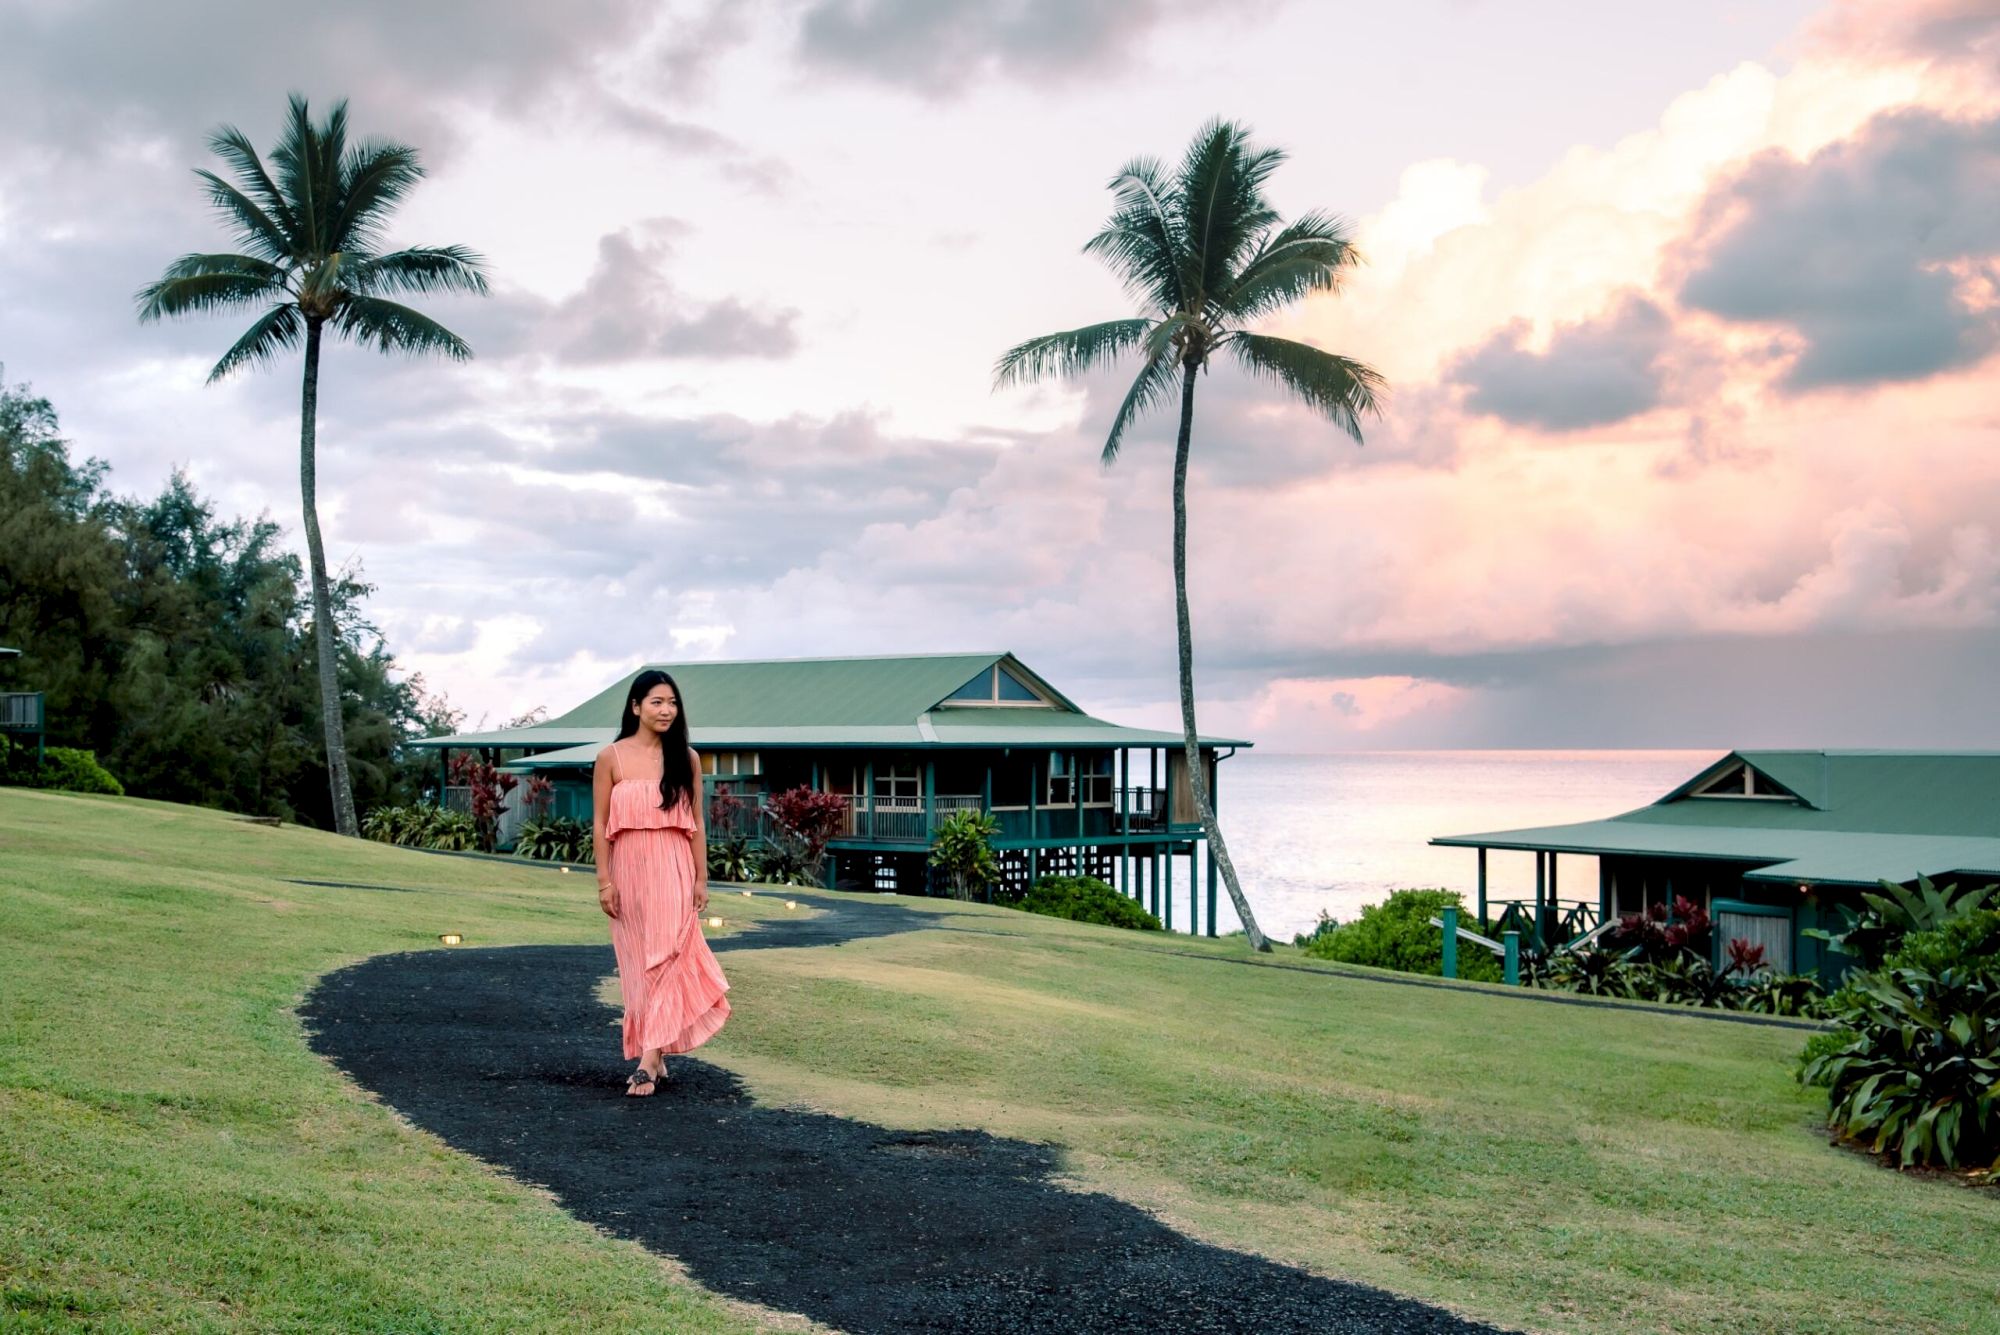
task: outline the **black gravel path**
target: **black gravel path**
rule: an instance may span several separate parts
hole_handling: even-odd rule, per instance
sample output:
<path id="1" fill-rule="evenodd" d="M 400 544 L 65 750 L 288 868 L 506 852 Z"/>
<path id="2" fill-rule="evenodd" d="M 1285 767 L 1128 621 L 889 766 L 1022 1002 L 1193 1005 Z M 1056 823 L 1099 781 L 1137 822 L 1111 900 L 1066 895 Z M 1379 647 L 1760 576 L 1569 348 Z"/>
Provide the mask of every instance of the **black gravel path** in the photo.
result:
<path id="1" fill-rule="evenodd" d="M 967 1130 L 904 1132 L 830 1115 L 757 1105 L 729 1072 L 691 1058 L 673 1058 L 673 1080 L 651 1099 L 626 1099 L 613 1010 L 594 999 L 596 984 L 616 967 L 609 946 L 442 950 L 377 957 L 326 977 L 303 1006 L 314 1047 L 412 1121 L 460 1149 L 552 1191 L 575 1216 L 676 1258 L 707 1289 L 855 1332 L 1451 1332 L 1495 1330 L 1412 1300 L 1191 1240 L 1115 1197 L 1056 1187 L 1059 1149 Z M 713 943 L 718 951 L 840 942 L 938 925 L 938 919 L 885 901 L 845 901 L 813 918 L 784 920 Z"/>

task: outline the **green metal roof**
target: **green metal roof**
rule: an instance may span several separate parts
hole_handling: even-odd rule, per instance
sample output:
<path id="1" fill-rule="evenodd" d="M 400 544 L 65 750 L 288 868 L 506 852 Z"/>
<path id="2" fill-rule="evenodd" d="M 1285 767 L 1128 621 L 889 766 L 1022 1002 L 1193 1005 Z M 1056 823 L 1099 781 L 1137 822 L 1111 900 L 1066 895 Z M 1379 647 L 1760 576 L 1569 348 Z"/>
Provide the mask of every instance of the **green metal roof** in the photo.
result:
<path id="1" fill-rule="evenodd" d="M 1125 728 L 1088 715 L 1010 653 L 994 653 L 656 664 L 680 685 L 688 711 L 691 740 L 696 747 L 840 747 L 1025 746 L 1080 747 L 1163 746 L 1179 744 L 1180 733 Z M 548 722 L 534 726 L 422 739 L 411 744 L 419 747 L 588 748 L 592 754 L 615 735 L 631 683 L 644 668 L 637 668 L 588 700 Z M 946 703 L 948 697 L 998 663 L 1054 702 L 1047 706 L 972 706 Z M 1203 736 L 1204 746 L 1249 747 L 1247 740 Z M 538 767 L 590 763 L 590 758 L 559 761 L 547 754 L 535 757 Z"/>
<path id="2" fill-rule="evenodd" d="M 2000 873 L 2000 752 L 1744 751 L 1731 753 L 1650 805 L 1600 821 L 1434 838 L 1433 845 L 1724 859 L 1767 864 L 1745 872 L 1746 880 L 1864 885 L 1955 872 Z M 1738 763 L 1746 763 L 1797 799 L 1696 796 L 1692 791 Z"/>

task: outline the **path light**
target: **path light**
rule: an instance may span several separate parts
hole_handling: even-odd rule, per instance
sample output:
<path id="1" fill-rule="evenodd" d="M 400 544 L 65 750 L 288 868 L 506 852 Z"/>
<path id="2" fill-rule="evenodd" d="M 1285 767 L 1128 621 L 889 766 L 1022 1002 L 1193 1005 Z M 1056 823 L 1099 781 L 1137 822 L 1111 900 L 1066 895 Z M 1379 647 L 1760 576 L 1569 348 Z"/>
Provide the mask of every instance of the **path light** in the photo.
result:
<path id="1" fill-rule="evenodd" d="M 569 874 L 572 869 L 567 866 L 560 867 L 560 869 L 563 874 Z"/>
<path id="2" fill-rule="evenodd" d="M 753 893 L 751 890 L 745 889 L 740 892 L 745 897 L 752 897 Z"/>
<path id="3" fill-rule="evenodd" d="M 785 903 L 785 907 L 789 910 L 794 910 L 798 907 L 796 901 L 788 900 Z"/>
<path id="4" fill-rule="evenodd" d="M 461 944 L 463 937 L 458 933 L 442 933 L 438 938 L 442 944 L 449 946 Z"/>
<path id="5" fill-rule="evenodd" d="M 707 925 L 711 928 L 720 928 L 723 924 L 723 918 L 711 916 L 707 921 Z"/>

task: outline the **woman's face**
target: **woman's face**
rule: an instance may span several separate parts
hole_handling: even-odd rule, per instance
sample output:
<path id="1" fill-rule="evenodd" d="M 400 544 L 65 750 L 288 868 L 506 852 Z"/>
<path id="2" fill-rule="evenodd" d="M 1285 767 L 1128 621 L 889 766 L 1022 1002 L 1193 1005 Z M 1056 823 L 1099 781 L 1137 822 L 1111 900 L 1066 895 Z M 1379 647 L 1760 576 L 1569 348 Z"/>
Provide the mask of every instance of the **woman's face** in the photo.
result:
<path id="1" fill-rule="evenodd" d="M 640 722 L 641 726 L 662 735 L 669 729 L 678 713 L 679 703 L 672 690 L 663 683 L 651 688 L 645 697 L 631 705 Z"/>

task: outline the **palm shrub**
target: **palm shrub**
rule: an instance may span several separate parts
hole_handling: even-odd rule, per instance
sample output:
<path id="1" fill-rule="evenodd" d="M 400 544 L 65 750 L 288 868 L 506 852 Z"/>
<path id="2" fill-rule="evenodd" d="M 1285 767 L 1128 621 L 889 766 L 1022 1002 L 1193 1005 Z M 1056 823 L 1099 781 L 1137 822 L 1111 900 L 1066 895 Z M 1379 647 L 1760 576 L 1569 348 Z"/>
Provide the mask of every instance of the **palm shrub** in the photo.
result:
<path id="1" fill-rule="evenodd" d="M 793 842 L 780 840 L 767 844 L 755 854 L 755 880 L 759 883 L 796 886 L 818 885 L 814 869 L 808 862 L 802 848 Z"/>
<path id="2" fill-rule="evenodd" d="M 1101 456 L 1106 467 L 1115 461 L 1125 430 L 1146 412 L 1178 401 L 1179 420 L 1173 479 L 1173 561 L 1183 745 L 1196 810 L 1230 898 L 1254 950 L 1271 949 L 1245 898 L 1219 826 L 1200 757 L 1196 725 L 1186 564 L 1186 486 L 1197 379 L 1215 354 L 1226 353 L 1250 374 L 1273 382 L 1360 442 L 1362 417 L 1378 412 L 1381 375 L 1357 361 L 1296 341 L 1253 332 L 1256 325 L 1312 293 L 1336 293 L 1358 257 L 1342 220 L 1315 211 L 1285 225 L 1263 191 L 1285 154 L 1276 149 L 1251 147 L 1245 127 L 1216 119 L 1200 129 L 1174 171 L 1144 157 L 1128 163 L 1110 182 L 1116 204 L 1108 222 L 1083 248 L 1115 269 L 1143 314 L 1033 338 L 1006 351 L 995 366 L 996 386 L 1086 375 L 1132 353 L 1140 366 L 1112 422 Z"/>
<path id="3" fill-rule="evenodd" d="M 513 851 L 516 856 L 534 860 L 581 864 L 594 864 L 594 837 L 591 825 L 575 818 L 542 816 L 524 821 L 518 830 Z"/>
<path id="4" fill-rule="evenodd" d="M 1990 1167 L 2000 1158 L 2000 913 L 1983 912 L 1954 920 L 1942 929 L 1913 935 L 1877 969 L 1854 976 L 1836 997 L 1833 1018 L 1848 1035 L 1845 1041 L 1808 1058 L 1799 1075 L 1806 1084 L 1824 1084 L 1829 1090 L 1829 1124 L 1837 1136 L 1894 1158 L 1901 1166 Z"/>
<path id="5" fill-rule="evenodd" d="M 1358 918 L 1317 934 L 1303 945 L 1304 953 L 1315 958 L 1433 976 L 1442 974 L 1443 931 L 1429 922 L 1448 908 L 1459 910 L 1462 920 L 1467 918 L 1461 895 L 1446 889 L 1406 889 L 1393 891 L 1382 904 L 1364 906 Z M 1489 951 L 1462 943 L 1458 953 L 1459 977 L 1477 981 L 1501 982 L 1502 970 Z"/>
<path id="6" fill-rule="evenodd" d="M 1000 867 L 989 841 L 999 832 L 999 820 L 983 812 L 964 810 L 952 814 L 938 825 L 929 856 L 929 865 L 944 872 L 952 898 L 971 901 L 983 892 L 990 901 L 992 887 L 1000 878 Z"/>
<path id="7" fill-rule="evenodd" d="M 1908 935 L 1938 931 L 1954 920 L 1976 913 L 1989 905 L 2000 905 L 2000 886 L 1990 885 L 1977 889 L 1964 885 L 1937 887 L 1928 877 L 1919 875 L 1915 890 L 1884 879 L 1880 884 L 1880 893 L 1863 893 L 1864 908 L 1859 914 L 1843 905 L 1844 927 L 1837 934 L 1818 929 L 1807 929 L 1807 934 L 1828 942 L 1842 952 L 1859 960 L 1864 968 L 1877 969 Z"/>
<path id="8" fill-rule="evenodd" d="M 1099 878 L 1088 876 L 1046 876 L 1037 880 L 1014 906 L 1028 912 L 1075 921 L 1139 930 L 1161 931 L 1164 927 L 1158 918 Z"/>
<path id="9" fill-rule="evenodd" d="M 349 837 L 358 832 L 348 767 L 338 669 L 339 638 L 316 504 L 316 404 L 322 340 L 329 333 L 386 351 L 469 359 L 472 351 L 458 335 L 391 296 L 487 291 L 481 257 L 461 245 L 385 250 L 383 232 L 389 216 L 425 173 L 413 148 L 380 140 L 348 141 L 346 102 L 337 102 L 324 121 L 314 124 L 304 97 L 292 95 L 283 132 L 267 166 L 245 135 L 228 125 L 212 133 L 208 142 L 235 180 L 197 168 L 210 202 L 243 250 L 237 253 L 189 253 L 170 263 L 161 278 L 137 293 L 140 320 L 258 309 L 259 316 L 209 372 L 210 383 L 303 346 L 300 467 L 304 528 L 308 548 L 322 717 L 336 829 Z"/>

